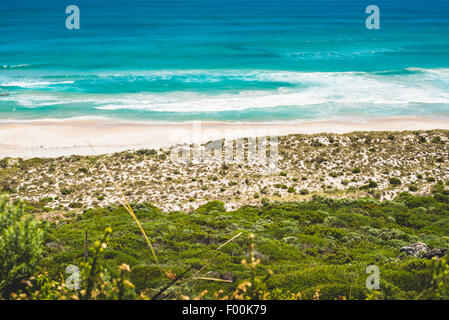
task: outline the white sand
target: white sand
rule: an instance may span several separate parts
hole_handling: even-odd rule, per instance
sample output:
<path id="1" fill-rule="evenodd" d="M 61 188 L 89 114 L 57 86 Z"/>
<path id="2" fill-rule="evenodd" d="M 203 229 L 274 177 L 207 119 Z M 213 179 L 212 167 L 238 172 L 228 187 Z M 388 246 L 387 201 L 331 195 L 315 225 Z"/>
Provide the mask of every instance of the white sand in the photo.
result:
<path id="1" fill-rule="evenodd" d="M 33 121 L 29 122 L 0 122 L 0 158 L 7 157 L 20 157 L 24 158 L 39 157 L 56 157 L 76 154 L 81 155 L 101 154 L 129 150 L 135 150 L 144 148 L 155 149 L 181 143 L 204 142 L 229 136 L 241 136 L 284 135 L 296 133 L 345 133 L 355 131 L 393 131 L 416 130 L 449 129 L 449 120 L 434 120 L 415 118 L 390 118 L 373 120 L 361 122 L 324 121 L 293 123 L 240 123 L 212 122 L 169 124 L 145 123 L 135 123 L 104 120 Z M 94 147 L 89 147 L 86 140 Z"/>

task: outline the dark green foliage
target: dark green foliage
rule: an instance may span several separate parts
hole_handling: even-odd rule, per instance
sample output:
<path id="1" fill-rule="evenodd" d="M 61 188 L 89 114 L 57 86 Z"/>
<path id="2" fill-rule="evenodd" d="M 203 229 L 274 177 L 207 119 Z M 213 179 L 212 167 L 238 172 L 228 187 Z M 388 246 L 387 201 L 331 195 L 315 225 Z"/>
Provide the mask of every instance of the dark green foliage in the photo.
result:
<path id="1" fill-rule="evenodd" d="M 436 136 L 430 141 L 433 143 L 442 144 L 444 143 L 441 138 L 440 136 Z"/>
<path id="2" fill-rule="evenodd" d="M 426 142 L 426 138 L 423 136 L 419 136 L 418 140 L 420 144 L 421 143 L 425 143 Z"/>
<path id="3" fill-rule="evenodd" d="M 14 189 L 7 185 L 2 185 L 4 186 L 0 186 L 1 187 L 0 192 L 1 193 L 16 193 L 16 191 Z"/>
<path id="4" fill-rule="evenodd" d="M 379 185 L 374 181 L 373 180 L 369 180 L 367 184 L 361 186 L 360 188 L 361 190 L 365 190 L 375 188 Z"/>
<path id="5" fill-rule="evenodd" d="M 376 188 L 378 185 L 375 181 L 371 180 L 369 180 L 368 184 L 370 188 Z"/>
<path id="6" fill-rule="evenodd" d="M 0 201 L 0 297 L 8 298 L 10 292 L 16 291 L 21 285 L 21 281 L 32 275 L 43 251 L 44 231 L 39 226 L 38 222 L 31 216 L 25 215 L 22 205 L 15 206 L 9 203 L 4 196 Z"/>
<path id="7" fill-rule="evenodd" d="M 346 233 L 342 230 L 336 228 L 332 228 L 314 225 L 309 227 L 304 231 L 305 234 L 314 235 L 316 235 L 315 234 L 320 236 L 329 237 L 337 240 L 341 240 L 345 234 Z"/>
<path id="8" fill-rule="evenodd" d="M 157 154 L 157 151 L 156 151 L 152 149 L 142 149 L 137 151 L 136 150 L 136 154 L 141 155 L 152 156 Z"/>
<path id="9" fill-rule="evenodd" d="M 358 168 L 354 168 L 352 171 L 352 173 L 356 174 L 361 172 L 361 169 L 357 167 Z"/>
<path id="10" fill-rule="evenodd" d="M 133 267 L 131 272 L 130 277 L 131 282 L 136 286 L 137 291 L 141 291 L 147 288 L 158 288 L 163 286 L 164 282 L 161 276 L 160 269 L 155 265 L 148 265 L 150 266 L 143 265 L 138 265 Z"/>
<path id="11" fill-rule="evenodd" d="M 312 141 L 310 145 L 313 147 L 322 147 L 323 145 L 320 141 L 316 140 Z"/>
<path id="12" fill-rule="evenodd" d="M 68 195 L 73 192 L 71 191 L 73 190 L 71 190 L 67 188 L 62 188 L 60 191 L 62 195 Z"/>
<path id="13" fill-rule="evenodd" d="M 3 169 L 8 167 L 8 159 L 6 158 L 4 158 L 0 160 L 0 168 L 4 168 Z"/>
<path id="14" fill-rule="evenodd" d="M 83 167 L 77 170 L 81 173 L 87 174 L 88 173 L 89 173 L 88 169 Z"/>
<path id="15" fill-rule="evenodd" d="M 389 179 L 389 183 L 394 186 L 398 186 L 402 184 L 401 180 L 399 178 L 393 177 Z"/>

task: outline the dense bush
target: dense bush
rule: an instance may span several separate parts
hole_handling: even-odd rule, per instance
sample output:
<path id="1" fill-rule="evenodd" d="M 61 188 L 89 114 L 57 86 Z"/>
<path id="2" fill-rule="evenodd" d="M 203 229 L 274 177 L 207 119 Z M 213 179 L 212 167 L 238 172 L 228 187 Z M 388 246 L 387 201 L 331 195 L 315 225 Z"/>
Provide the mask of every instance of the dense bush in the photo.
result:
<path id="1" fill-rule="evenodd" d="M 389 179 L 389 183 L 394 186 L 398 186 L 402 184 L 401 180 L 399 178 L 393 177 Z"/>
<path id="2" fill-rule="evenodd" d="M 7 297 L 12 290 L 16 290 L 20 285 L 20 281 L 33 274 L 36 266 L 43 251 L 44 230 L 39 227 L 38 222 L 31 216 L 24 214 L 24 210 L 22 205 L 14 205 L 8 202 L 7 198 L 3 197 L 0 201 L 0 296 Z"/>

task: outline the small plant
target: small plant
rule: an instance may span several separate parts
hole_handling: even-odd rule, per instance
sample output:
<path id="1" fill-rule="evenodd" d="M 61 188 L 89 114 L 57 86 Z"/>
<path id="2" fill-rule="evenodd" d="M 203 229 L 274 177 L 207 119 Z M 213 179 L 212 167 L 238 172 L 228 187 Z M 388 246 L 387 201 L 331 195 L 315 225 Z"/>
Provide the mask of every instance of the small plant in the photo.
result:
<path id="1" fill-rule="evenodd" d="M 398 186 L 402 184 L 401 180 L 400 179 L 396 177 L 393 177 L 389 179 L 389 183 L 394 186 Z"/>
<path id="2" fill-rule="evenodd" d="M 68 195 L 72 193 L 72 190 L 67 188 L 62 188 L 60 191 L 63 196 Z"/>
<path id="3" fill-rule="evenodd" d="M 310 145 L 313 147 L 322 147 L 323 145 L 320 141 L 316 140 L 312 141 Z"/>
<path id="4" fill-rule="evenodd" d="M 436 137 L 432 138 L 431 142 L 437 144 L 442 144 L 444 143 L 441 138 L 440 136 L 434 136 Z"/>
<path id="5" fill-rule="evenodd" d="M 370 188 L 376 188 L 378 185 L 376 182 L 370 179 L 368 182 L 369 189 Z"/>
<path id="6" fill-rule="evenodd" d="M 158 154 L 156 153 L 158 152 L 152 149 L 142 149 L 135 152 L 139 155 L 145 155 L 150 156 Z"/>
<path id="7" fill-rule="evenodd" d="M 84 167 L 81 168 L 77 170 L 80 171 L 78 172 L 85 174 L 89 173 L 88 169 Z"/>
<path id="8" fill-rule="evenodd" d="M 352 173 L 357 174 L 361 172 L 361 169 L 357 167 L 353 169 L 352 172 Z"/>
<path id="9" fill-rule="evenodd" d="M 0 168 L 4 169 L 8 167 L 8 159 L 6 158 L 4 158 L 0 160 Z"/>

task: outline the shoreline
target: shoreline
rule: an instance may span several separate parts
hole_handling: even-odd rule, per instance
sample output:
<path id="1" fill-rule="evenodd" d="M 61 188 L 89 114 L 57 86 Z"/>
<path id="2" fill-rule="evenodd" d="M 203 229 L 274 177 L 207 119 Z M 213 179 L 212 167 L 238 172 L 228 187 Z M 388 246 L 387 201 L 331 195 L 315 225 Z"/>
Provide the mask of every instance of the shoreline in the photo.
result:
<path id="1" fill-rule="evenodd" d="M 14 121 L 0 122 L 0 158 L 11 157 L 32 158 L 36 157 L 51 158 L 74 155 L 94 155 L 141 149 L 158 149 L 184 143 L 202 143 L 231 136 L 235 138 L 271 135 L 308 134 L 330 133 L 343 134 L 358 131 L 401 131 L 449 129 L 449 121 L 423 118 L 413 118 L 387 118 L 362 121 L 332 120 L 293 122 L 278 122 L 274 123 L 266 122 L 197 122 L 163 123 L 128 122 L 106 119 L 63 120 L 59 121 L 41 120 L 26 122 Z M 94 147 L 89 147 L 87 141 Z"/>

